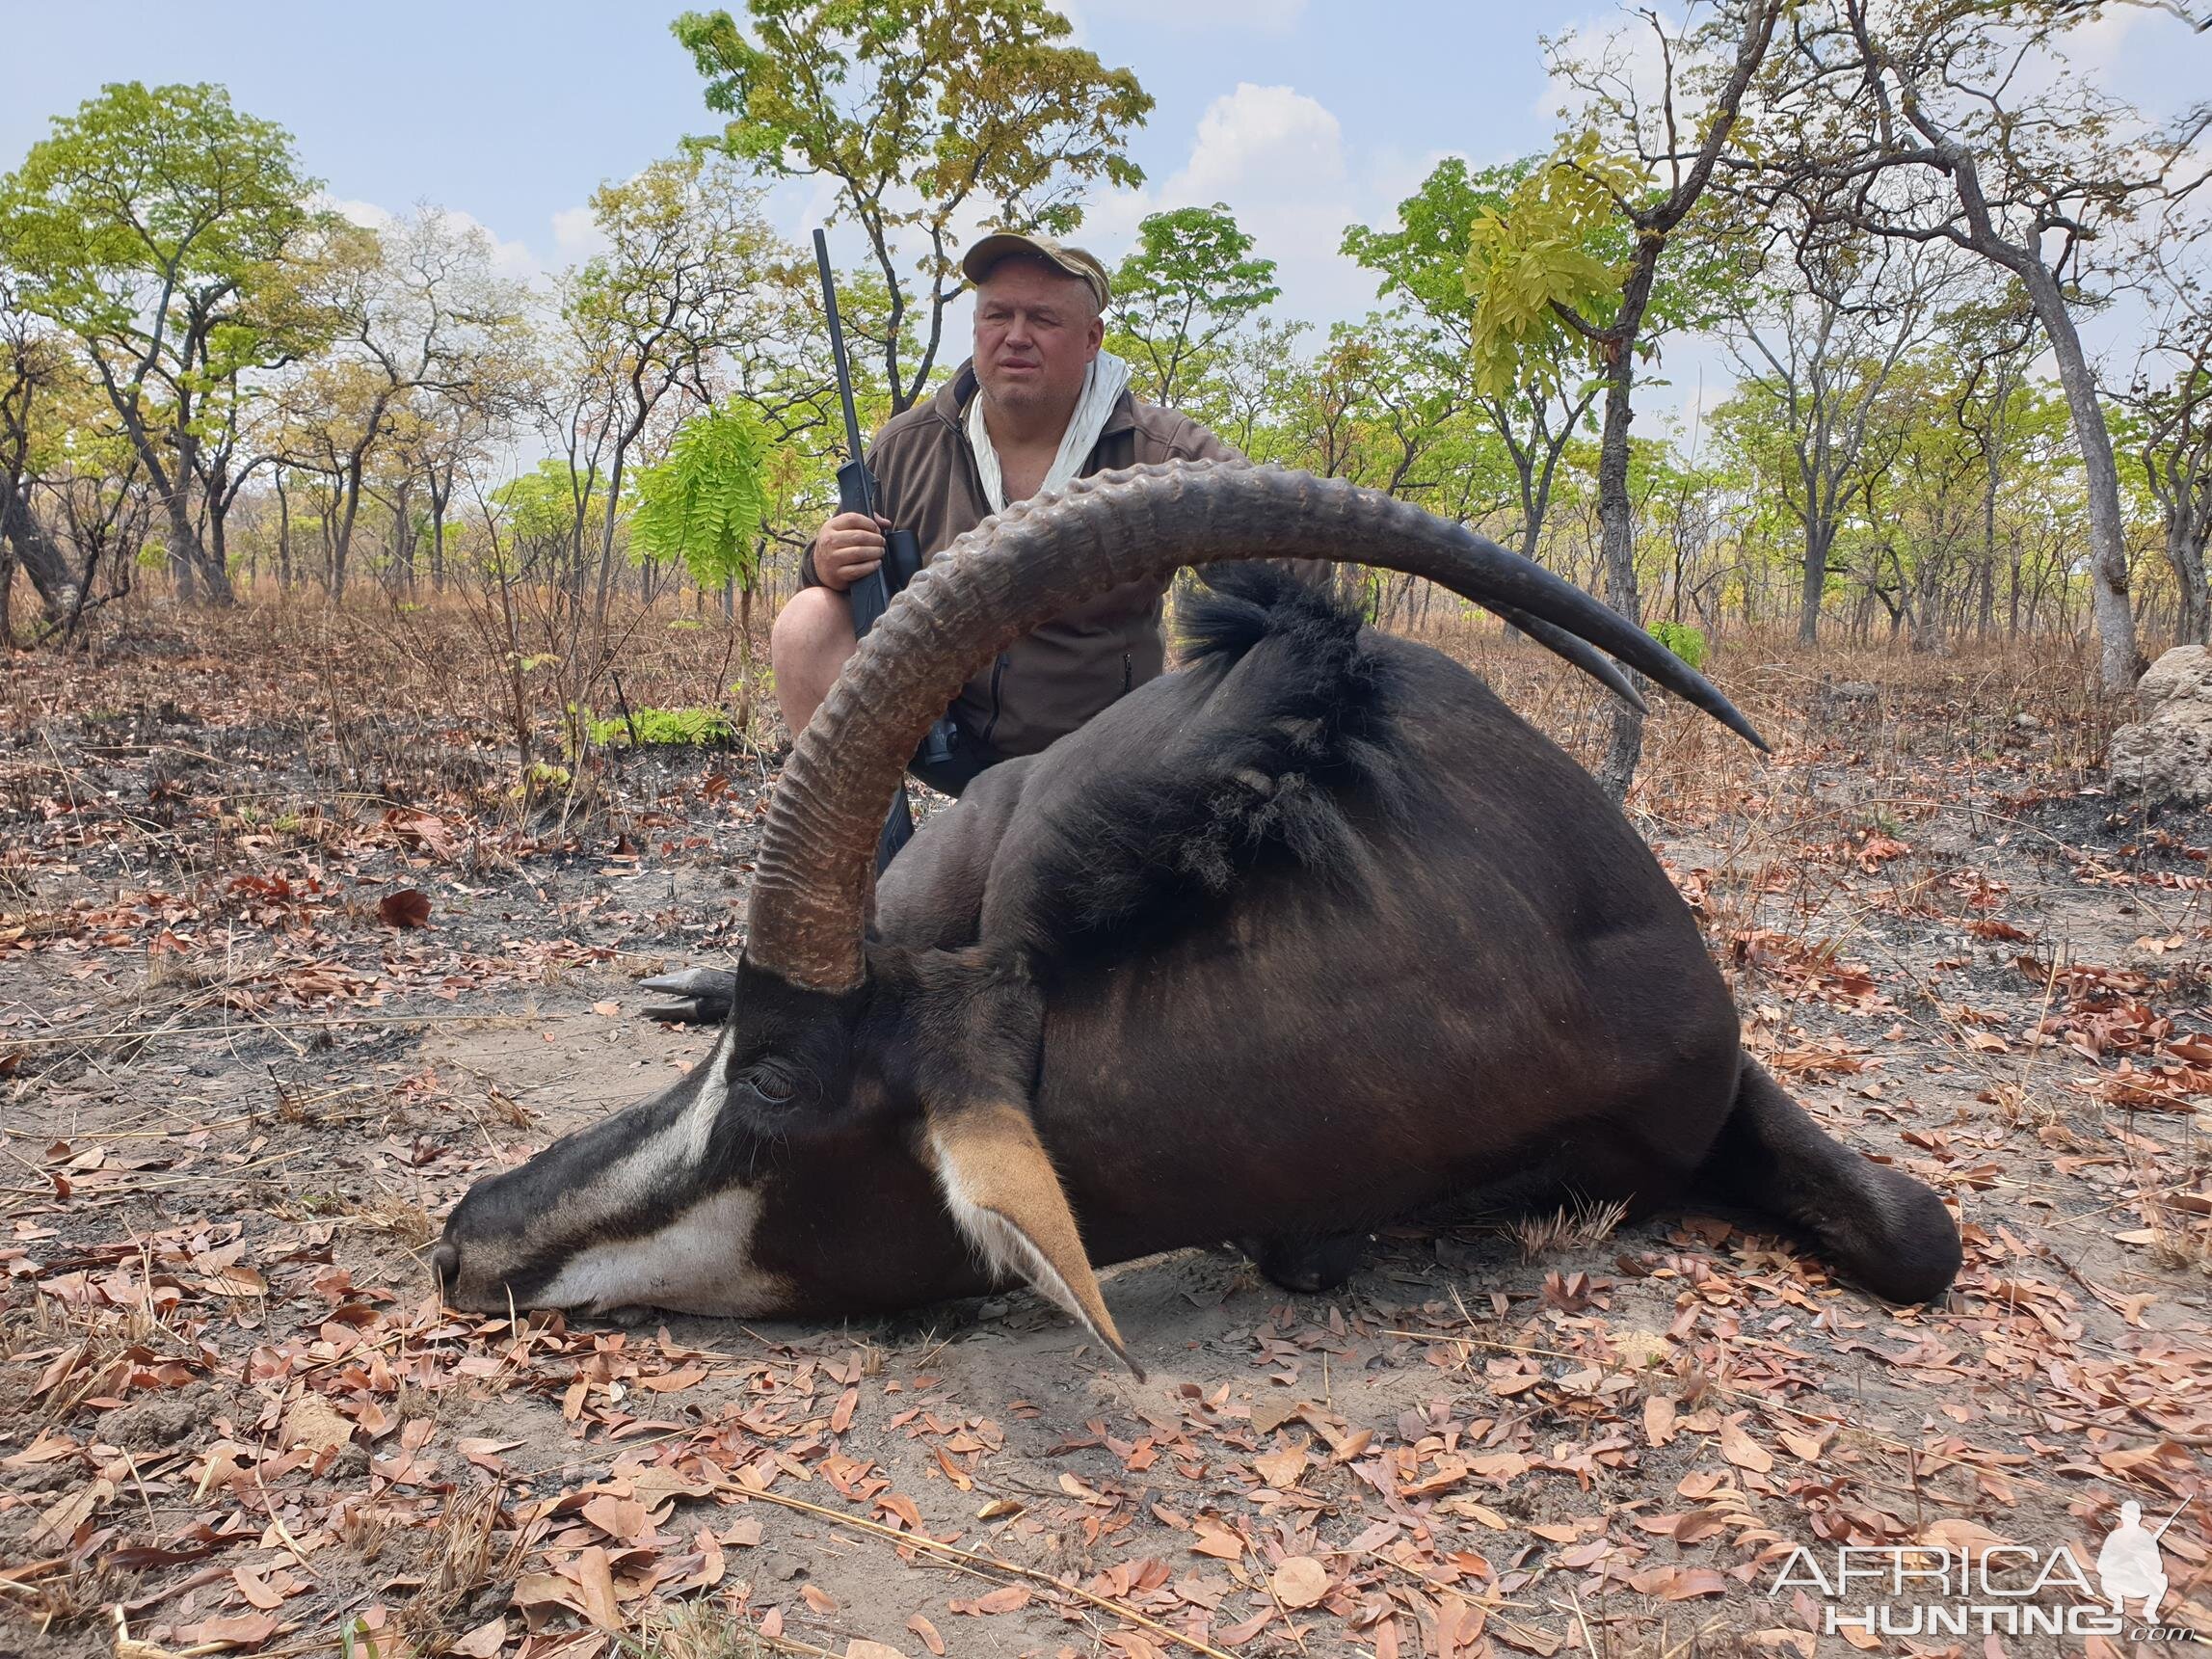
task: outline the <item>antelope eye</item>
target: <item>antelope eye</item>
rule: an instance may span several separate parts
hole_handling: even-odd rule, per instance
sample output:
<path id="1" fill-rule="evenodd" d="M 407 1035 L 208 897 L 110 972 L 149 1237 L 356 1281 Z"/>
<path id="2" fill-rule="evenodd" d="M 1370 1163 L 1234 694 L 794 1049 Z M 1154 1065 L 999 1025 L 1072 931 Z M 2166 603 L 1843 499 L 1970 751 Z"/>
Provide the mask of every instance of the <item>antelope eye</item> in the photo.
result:
<path id="1" fill-rule="evenodd" d="M 781 1105 L 790 1101 L 795 1091 L 795 1080 L 786 1068 L 771 1064 L 760 1064 L 749 1069 L 740 1075 L 739 1082 L 761 1099 L 773 1105 Z"/>

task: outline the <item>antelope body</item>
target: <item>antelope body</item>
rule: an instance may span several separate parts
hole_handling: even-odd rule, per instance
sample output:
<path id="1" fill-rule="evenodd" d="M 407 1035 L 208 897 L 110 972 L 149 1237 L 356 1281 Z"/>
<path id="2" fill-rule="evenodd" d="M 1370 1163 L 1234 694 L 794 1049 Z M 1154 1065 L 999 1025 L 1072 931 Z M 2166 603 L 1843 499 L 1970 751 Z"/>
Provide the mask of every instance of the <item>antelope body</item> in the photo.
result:
<path id="1" fill-rule="evenodd" d="M 434 1261 L 455 1302 L 812 1316 L 892 1310 L 1026 1279 L 1128 1358 L 1091 1266 L 1236 1238 L 1281 1282 L 1309 1290 L 1341 1281 L 1367 1228 L 1447 1199 L 1499 1206 L 1621 1198 L 1640 1212 L 1696 1195 L 1756 1209 L 1806 1233 L 1850 1277 L 1900 1301 L 1940 1296 L 1960 1261 L 1957 1228 L 1932 1191 L 1830 1140 L 1742 1050 L 1735 1008 L 1687 909 L 1634 830 L 1581 768 L 1443 655 L 1374 631 L 1280 572 L 1229 560 L 1346 558 L 1425 574 L 1491 607 L 1629 697 L 1599 645 L 1757 740 L 1728 701 L 1678 659 L 1578 590 L 1458 527 L 1354 487 L 1267 468 L 1183 464 L 1108 475 L 991 520 L 930 566 L 877 626 L 795 749 L 772 805 L 728 1019 L 712 1053 L 673 1087 L 478 1184 L 453 1212 Z M 1207 561 L 1216 592 L 1194 607 L 1189 666 L 1136 690 L 1040 756 L 1001 763 L 928 822 L 869 896 L 875 833 L 907 755 L 965 674 L 1037 621 L 1150 570 Z"/>

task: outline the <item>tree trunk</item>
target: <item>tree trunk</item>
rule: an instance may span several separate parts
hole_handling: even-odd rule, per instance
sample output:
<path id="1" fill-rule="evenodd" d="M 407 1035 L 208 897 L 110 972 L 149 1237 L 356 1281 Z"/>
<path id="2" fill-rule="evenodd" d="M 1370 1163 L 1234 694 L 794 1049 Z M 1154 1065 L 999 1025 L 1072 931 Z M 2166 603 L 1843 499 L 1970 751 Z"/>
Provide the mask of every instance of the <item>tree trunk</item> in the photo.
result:
<path id="1" fill-rule="evenodd" d="M 2177 595 L 2176 644 L 2210 644 L 2207 626 L 2212 623 L 2212 606 L 2207 603 L 2205 547 L 2184 515 L 2169 516 L 2165 549 L 2174 575 Z"/>
<path id="2" fill-rule="evenodd" d="M 192 522 L 184 490 L 179 487 L 170 492 L 165 502 L 170 524 L 170 560 L 179 598 L 188 603 L 197 601 L 198 535 Z"/>
<path id="3" fill-rule="evenodd" d="M 2096 386 L 2076 328 L 2055 279 L 2038 259 L 2019 272 L 2056 361 L 2084 466 L 2091 536 L 2091 585 L 2092 611 L 2100 641 L 2099 679 L 2108 694 L 2131 691 L 2138 676 L 2135 626 L 2128 591 L 2128 572 L 2117 464 Z"/>
<path id="4" fill-rule="evenodd" d="M 280 590 L 289 593 L 293 579 L 288 501 L 288 495 L 284 486 L 281 468 L 277 472 L 275 484 L 280 509 L 279 543 L 279 571 Z"/>
<path id="5" fill-rule="evenodd" d="M 1800 644 L 1811 646 L 1816 642 L 1820 610 L 1823 600 L 1834 529 L 1833 522 L 1824 522 L 1816 516 L 1808 515 L 1805 524 L 1805 544 L 1798 638 Z"/>
<path id="6" fill-rule="evenodd" d="M 48 621 L 59 621 L 74 608 L 77 597 L 75 577 L 66 556 L 30 511 L 26 493 L 0 477 L 0 533 L 40 596 Z"/>
<path id="7" fill-rule="evenodd" d="M 753 655 L 750 631 L 754 595 L 753 587 L 749 584 L 743 590 L 736 624 L 738 630 L 739 661 L 737 726 L 738 740 L 742 744 L 751 742 L 753 716 Z"/>
<path id="8" fill-rule="evenodd" d="M 430 557 L 433 591 L 442 593 L 444 583 L 443 526 L 446 494 L 433 482 L 431 489 L 432 533 L 430 544 Z"/>
<path id="9" fill-rule="evenodd" d="M 330 592 L 333 600 L 342 600 L 346 584 L 350 560 L 350 543 L 357 516 L 361 484 L 361 465 L 358 455 L 345 472 L 340 474 L 336 484 L 342 491 L 333 530 Z"/>
<path id="10" fill-rule="evenodd" d="M 1623 310 L 1625 339 L 1618 342 L 1616 359 L 1610 367 L 1598 472 L 1599 515 L 1608 603 L 1633 625 L 1640 623 L 1635 560 L 1633 505 L 1628 486 L 1634 335 L 1648 293 L 1658 247 L 1653 245 L 1649 261 L 1640 260 L 1627 286 L 1635 298 Z M 1597 778 L 1613 801 L 1623 802 L 1640 760 L 1644 718 L 1626 703 L 1614 698 L 1611 703 L 1611 727 L 1607 753 Z"/>

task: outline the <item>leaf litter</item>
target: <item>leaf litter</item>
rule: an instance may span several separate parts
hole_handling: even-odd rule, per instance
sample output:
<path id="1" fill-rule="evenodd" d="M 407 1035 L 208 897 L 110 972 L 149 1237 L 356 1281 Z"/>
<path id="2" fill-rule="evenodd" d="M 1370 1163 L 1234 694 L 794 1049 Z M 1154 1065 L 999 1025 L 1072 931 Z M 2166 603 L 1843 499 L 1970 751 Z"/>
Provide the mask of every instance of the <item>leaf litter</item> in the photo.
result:
<path id="1" fill-rule="evenodd" d="M 2118 815 L 2046 753 L 1977 753 L 1942 684 L 1901 685 L 1878 737 L 1762 707 L 1782 755 L 1757 773 L 1664 722 L 1639 804 L 1657 846 L 1736 983 L 1748 1043 L 1836 1134 L 1932 1184 L 1960 1215 L 1967 1263 L 1947 1308 L 1893 1311 L 1840 1286 L 1792 1243 L 1694 1214 L 1628 1229 L 1571 1213 L 1511 1239 L 1489 1225 L 1388 1228 L 1344 1293 L 1287 1298 L 1228 1252 L 1188 1252 L 1108 1275 L 1156 1377 L 1136 1387 L 1026 1295 L 848 1329 L 460 1316 L 437 1305 L 420 1255 L 465 1187 L 698 1055 L 697 1033 L 630 1030 L 628 978 L 728 948 L 770 771 L 638 763 L 607 786 L 608 820 L 546 832 L 449 775 L 345 800 L 268 711 L 204 704 L 194 767 L 91 752 L 92 722 L 54 729 L 70 779 L 19 741 L 0 753 L 14 796 L 0 936 L 0 1063 L 11 1173 L 0 1195 L 0 1610 L 30 1653 L 586 1655 L 695 1651 L 710 1636 L 797 1652 L 1636 1654 L 1727 1639 L 1751 1651 L 1811 1654 L 1821 1608 L 1766 1590 L 1799 1545 L 2069 1543 L 2086 1562 L 2125 1499 L 2166 1514 L 2171 1620 L 2212 1635 L 2202 1454 L 2212 1439 L 2212 950 L 2202 847 L 2179 830 Z M 62 708 L 127 704 L 134 663 Z M 409 755 L 479 749 L 465 734 L 413 735 Z M 160 676 L 168 697 L 216 682 L 214 664 Z M 1868 1639 L 1897 1653 L 1963 1652 L 1937 1640 Z"/>

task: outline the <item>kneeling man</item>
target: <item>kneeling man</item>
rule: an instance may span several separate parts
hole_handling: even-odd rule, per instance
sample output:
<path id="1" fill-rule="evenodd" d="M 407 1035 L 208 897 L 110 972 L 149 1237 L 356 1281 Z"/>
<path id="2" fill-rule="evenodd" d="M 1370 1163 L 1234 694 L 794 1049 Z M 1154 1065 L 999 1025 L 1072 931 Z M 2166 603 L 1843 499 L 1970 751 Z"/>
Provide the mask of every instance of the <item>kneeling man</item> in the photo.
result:
<path id="1" fill-rule="evenodd" d="M 889 523 L 915 531 L 925 563 L 986 517 L 1017 501 L 1096 472 L 1174 459 L 1237 459 L 1236 453 L 1195 420 L 1133 396 L 1126 363 L 1101 349 L 1109 287 L 1106 269 L 1090 254 L 1037 236 L 1001 232 L 982 237 L 962 258 L 975 292 L 973 356 L 933 397 L 892 418 L 878 435 L 868 457 L 890 522 L 840 513 L 824 523 L 801 567 L 803 587 L 782 610 L 771 632 L 775 685 L 786 722 L 794 736 L 805 728 L 856 645 L 847 590 L 880 564 Z M 964 685 L 950 711 L 955 732 L 949 763 L 916 762 L 911 770 L 930 786 L 957 795 L 977 773 L 1005 758 L 1038 752 L 1163 669 L 1163 579 L 1125 584 L 1019 639 Z"/>

